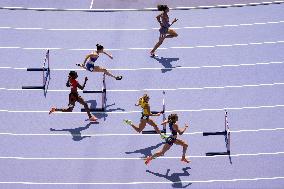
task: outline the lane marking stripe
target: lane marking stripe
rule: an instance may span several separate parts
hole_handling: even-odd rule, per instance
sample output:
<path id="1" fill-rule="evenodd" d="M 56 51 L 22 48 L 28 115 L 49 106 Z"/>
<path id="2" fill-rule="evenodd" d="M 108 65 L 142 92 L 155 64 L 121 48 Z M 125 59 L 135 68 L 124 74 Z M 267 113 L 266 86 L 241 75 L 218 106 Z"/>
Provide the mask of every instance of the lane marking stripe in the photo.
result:
<path id="1" fill-rule="evenodd" d="M 284 106 L 284 104 L 280 104 L 276 105 L 271 105 L 255 106 L 237 107 L 232 107 L 218 108 L 214 108 L 196 109 L 181 109 L 165 111 L 166 113 L 179 112 L 196 112 L 211 111 L 215 111 L 234 110 L 239 110 L 254 109 L 273 108 L 283 108 Z M 13 113 L 47 113 L 50 111 L 46 110 L 10 110 L 0 109 L 0 112 Z M 104 113 L 111 114 L 124 114 L 137 113 L 141 113 L 141 111 L 122 111 L 120 112 L 95 112 L 93 113 L 102 114 L 106 114 Z M 57 114 L 85 114 L 85 112 L 54 112 Z"/>
<path id="2" fill-rule="evenodd" d="M 72 134 L 64 133 L 54 134 L 50 133 L 46 134 L 34 133 L 35 134 L 27 133 L 0 133 L 0 135 L 15 136 L 66 136 L 70 137 L 71 135 Z M 87 136 L 98 137 L 117 136 L 154 136 L 159 134 L 136 134 L 130 133 L 132 134 L 126 133 L 122 134 L 117 133 L 107 134 L 89 134 L 85 133 L 87 134 L 81 134 L 77 136 Z M 238 130 L 234 131 L 230 130 L 231 133 L 235 133 L 252 132 L 257 132 L 276 131 L 283 131 L 284 129 L 284 128 L 273 128 L 269 129 L 265 128 L 263 129 L 252 129 Z M 203 132 L 194 132 L 190 133 L 185 133 L 182 135 L 194 135 L 203 134 Z M 68 132 L 67 130 L 66 132 Z M 74 136 L 73 134 L 72 136 Z"/>

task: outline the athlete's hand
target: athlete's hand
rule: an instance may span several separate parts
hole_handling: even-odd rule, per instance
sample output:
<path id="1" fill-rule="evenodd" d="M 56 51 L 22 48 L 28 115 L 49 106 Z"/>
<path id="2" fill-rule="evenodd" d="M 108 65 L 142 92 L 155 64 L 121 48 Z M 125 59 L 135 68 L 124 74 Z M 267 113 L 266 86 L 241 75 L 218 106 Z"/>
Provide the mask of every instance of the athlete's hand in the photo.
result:
<path id="1" fill-rule="evenodd" d="M 174 23 L 178 21 L 178 20 L 179 19 L 175 18 L 172 23 Z"/>
<path id="2" fill-rule="evenodd" d="M 186 124 L 185 123 L 185 128 L 188 128 L 190 126 Z"/>
<path id="3" fill-rule="evenodd" d="M 159 116 L 161 115 L 161 114 L 160 112 L 155 115 Z"/>

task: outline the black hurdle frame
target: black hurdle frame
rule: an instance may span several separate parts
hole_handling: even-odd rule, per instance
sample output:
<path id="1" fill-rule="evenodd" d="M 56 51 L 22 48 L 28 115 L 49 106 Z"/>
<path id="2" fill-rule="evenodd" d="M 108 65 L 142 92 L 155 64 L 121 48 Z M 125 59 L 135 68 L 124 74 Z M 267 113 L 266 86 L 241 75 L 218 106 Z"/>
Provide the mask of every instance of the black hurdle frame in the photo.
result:
<path id="1" fill-rule="evenodd" d="M 231 165 L 232 163 L 231 159 L 230 154 L 231 156 L 230 150 L 230 146 L 228 149 L 228 145 L 230 145 L 227 136 L 230 135 L 230 130 L 229 132 L 227 128 L 226 128 L 228 123 L 227 118 L 227 113 L 229 113 L 225 110 L 224 109 L 225 113 L 225 129 L 224 131 L 214 132 L 203 132 L 203 136 L 216 136 L 218 135 L 225 136 L 225 140 L 227 151 L 221 152 L 208 152 L 207 151 L 206 156 L 213 156 L 224 155 L 228 155 L 230 160 Z"/>
<path id="2" fill-rule="evenodd" d="M 103 76 L 103 85 L 102 90 L 83 90 L 83 93 L 89 93 L 102 94 L 102 106 L 99 108 L 90 108 L 90 111 L 93 112 L 105 112 L 106 110 L 106 102 L 107 100 L 106 95 L 107 89 L 106 91 L 105 75 L 104 73 Z M 83 108 L 82 107 L 81 112 L 85 112 L 87 111 Z"/>
<path id="3" fill-rule="evenodd" d="M 49 54 L 49 49 L 47 49 L 45 60 L 46 62 L 47 60 L 47 68 L 44 67 L 45 65 L 41 68 L 27 68 L 27 71 L 31 71 L 35 72 L 42 71 L 43 75 L 43 85 L 37 86 L 22 86 L 22 89 L 40 89 L 44 90 L 45 93 L 46 83 L 46 77 L 49 77 L 50 79 L 50 72 L 49 57 L 50 59 Z M 47 74 L 47 75 L 44 74 L 46 70 Z"/>

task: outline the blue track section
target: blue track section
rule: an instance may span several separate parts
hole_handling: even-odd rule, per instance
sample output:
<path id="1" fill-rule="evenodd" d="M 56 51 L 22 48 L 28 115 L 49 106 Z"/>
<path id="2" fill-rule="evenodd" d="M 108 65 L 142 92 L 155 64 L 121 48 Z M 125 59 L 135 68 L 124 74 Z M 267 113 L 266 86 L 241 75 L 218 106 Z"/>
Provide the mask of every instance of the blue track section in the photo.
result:
<path id="1" fill-rule="evenodd" d="M 240 8 L 184 10 L 170 10 L 170 19 L 180 18 L 173 26 L 179 36 L 173 39 L 166 39 L 157 51 L 158 57 L 152 59 L 148 54 L 158 40 L 158 24 L 155 17 L 159 12 L 149 11 L 97 12 L 63 11 L 24 11 L 0 10 L 0 99 L 0 145 L 0 188 L 42 188 L 79 189 L 96 188 L 210 188 L 281 188 L 284 184 L 283 143 L 284 123 L 284 54 L 284 20 L 283 3 L 266 6 L 247 6 Z M 106 50 L 114 56 L 113 61 L 104 55 L 100 56 L 96 63 L 114 74 L 123 76 L 121 82 L 107 76 L 106 81 L 107 95 L 106 112 L 92 112 L 99 119 L 99 123 L 89 123 L 87 114 L 81 111 L 82 107 L 78 102 L 72 113 L 60 113 L 48 114 L 51 107 L 66 108 L 68 104 L 69 89 L 65 86 L 69 71 L 76 70 L 79 76 L 78 81 L 83 84 L 85 76 L 89 78 L 85 90 L 102 90 L 102 73 L 91 73 L 79 68 L 75 64 L 82 63 L 86 55 L 94 49 L 97 43 L 103 44 Z M 180 138 L 189 144 L 187 155 L 192 162 L 188 164 L 181 163 L 182 147 L 175 145 L 162 157 L 154 160 L 146 166 L 143 159 L 161 149 L 164 144 L 159 135 L 152 134 L 146 135 L 136 133 L 130 126 L 123 124 L 123 119 L 130 119 L 137 126 L 141 118 L 140 108 L 134 105 L 145 92 L 150 95 L 151 110 L 161 111 L 164 97 L 166 108 L 166 116 L 173 112 L 179 114 L 179 125 L 190 124 L 189 129 Z M 88 9 L 92 1 L 48 1 L 39 1 L 31 5 L 31 1 L 1 1 L 0 6 L 76 8 Z M 228 111 L 228 119 L 231 132 L 231 162 L 228 156 L 205 157 L 206 152 L 226 152 L 225 136 L 203 136 L 202 132 L 215 132 L 224 130 L 224 108 Z M 22 86 L 43 85 L 43 72 L 27 72 L 25 68 L 42 68 L 46 49 L 50 49 L 50 75 L 46 97 L 42 90 L 21 90 Z M 78 91 L 91 108 L 102 107 L 101 94 L 88 94 Z M 94 2 L 94 8 L 114 7 L 106 2 Z M 163 120 L 161 115 L 152 119 L 160 126 Z M 153 5 L 141 3 L 139 8 Z M 145 130 L 153 130 L 152 126 L 146 126 Z M 123 8 L 131 8 L 132 4 L 129 4 Z M 118 9 L 124 4 L 117 4 Z"/>

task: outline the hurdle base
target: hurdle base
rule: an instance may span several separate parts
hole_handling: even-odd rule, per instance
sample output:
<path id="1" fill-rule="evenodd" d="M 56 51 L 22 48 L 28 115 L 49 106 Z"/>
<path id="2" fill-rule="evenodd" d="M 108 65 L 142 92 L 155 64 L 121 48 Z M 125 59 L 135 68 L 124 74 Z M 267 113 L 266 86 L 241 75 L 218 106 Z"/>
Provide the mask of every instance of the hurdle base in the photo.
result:
<path id="1" fill-rule="evenodd" d="M 222 131 L 220 132 L 203 132 L 203 136 L 217 135 L 225 135 L 228 133 L 226 131 Z"/>
<path id="2" fill-rule="evenodd" d="M 48 71 L 48 68 L 27 68 L 27 71 Z"/>
<path id="3" fill-rule="evenodd" d="M 22 89 L 40 89 L 44 90 L 45 88 L 45 86 L 22 86 Z"/>
<path id="4" fill-rule="evenodd" d="M 150 130 L 146 131 L 142 131 L 142 134 L 156 134 L 158 133 L 154 130 Z M 164 128 L 162 131 L 161 129 L 161 133 L 164 133 L 165 135 L 166 131 Z"/>
<path id="5" fill-rule="evenodd" d="M 212 156 L 225 155 L 230 155 L 230 151 L 226 151 L 228 152 L 210 152 L 206 153 L 206 156 Z"/>
<path id="6" fill-rule="evenodd" d="M 105 108 L 90 108 L 90 111 L 93 112 L 105 112 Z M 81 109 L 81 112 L 86 112 L 86 110 L 85 109 Z"/>

